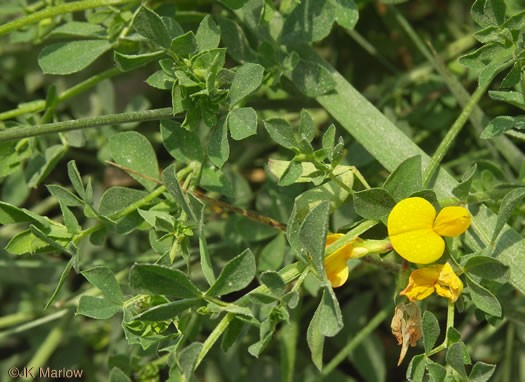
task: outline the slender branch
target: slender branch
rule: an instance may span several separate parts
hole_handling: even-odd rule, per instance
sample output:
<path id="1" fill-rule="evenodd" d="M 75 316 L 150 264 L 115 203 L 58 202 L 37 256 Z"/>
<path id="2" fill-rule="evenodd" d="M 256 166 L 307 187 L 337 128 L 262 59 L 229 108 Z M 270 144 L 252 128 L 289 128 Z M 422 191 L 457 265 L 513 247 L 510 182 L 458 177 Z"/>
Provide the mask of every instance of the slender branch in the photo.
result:
<path id="1" fill-rule="evenodd" d="M 102 116 L 86 118 L 47 124 L 17 128 L 11 128 L 0 132 L 0 142 L 5 141 L 37 136 L 41 135 L 95 127 L 114 124 L 121 124 L 129 122 L 136 122 L 169 119 L 174 118 L 171 108 L 157 109 L 106 115 Z"/>
<path id="2" fill-rule="evenodd" d="M 139 0 L 85 0 L 83 1 L 73 2 L 47 8 L 41 11 L 31 14 L 22 17 L 0 26 L 0 36 L 29 25 L 34 24 L 44 19 L 63 14 L 105 6 L 126 4 L 127 3 L 137 2 Z"/>
<path id="3" fill-rule="evenodd" d="M 198 190 L 194 190 L 192 194 L 201 200 L 207 203 L 233 212 L 239 214 L 259 223 L 263 224 L 286 233 L 286 224 L 279 222 L 272 218 L 260 214 L 256 212 L 233 206 L 225 202 L 208 197 Z M 139 176 L 156 183 L 160 185 L 163 184 L 160 180 L 155 179 L 118 164 L 110 161 L 105 161 L 109 164 L 129 173 Z M 190 191 L 183 189 L 184 193 Z"/>

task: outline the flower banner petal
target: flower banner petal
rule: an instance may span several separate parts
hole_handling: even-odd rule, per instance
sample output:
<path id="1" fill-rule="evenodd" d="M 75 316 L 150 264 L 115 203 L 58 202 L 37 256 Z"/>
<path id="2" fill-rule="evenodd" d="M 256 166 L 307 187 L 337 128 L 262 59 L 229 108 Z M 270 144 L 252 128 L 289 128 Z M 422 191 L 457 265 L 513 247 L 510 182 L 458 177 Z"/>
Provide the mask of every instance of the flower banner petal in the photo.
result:
<path id="1" fill-rule="evenodd" d="M 467 230 L 471 222 L 471 216 L 466 208 L 458 206 L 444 207 L 438 215 L 433 225 L 435 232 L 442 236 L 454 237 L 462 234 Z"/>
<path id="2" fill-rule="evenodd" d="M 427 264 L 437 261 L 442 255 L 445 248 L 445 242 L 440 236 L 431 229 L 425 229 L 423 230 L 411 231 L 395 235 L 390 235 L 390 239 L 392 246 L 399 255 L 408 261 L 418 264 Z"/>

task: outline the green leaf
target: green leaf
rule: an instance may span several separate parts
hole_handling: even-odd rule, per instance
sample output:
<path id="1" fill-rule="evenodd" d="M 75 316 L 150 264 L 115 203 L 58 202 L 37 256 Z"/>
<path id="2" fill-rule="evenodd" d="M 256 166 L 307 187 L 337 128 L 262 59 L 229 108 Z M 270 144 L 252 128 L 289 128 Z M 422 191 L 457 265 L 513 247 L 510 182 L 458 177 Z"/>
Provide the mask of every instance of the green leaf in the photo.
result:
<path id="1" fill-rule="evenodd" d="M 67 166 L 68 176 L 73 187 L 75 191 L 80 197 L 80 198 L 84 200 L 85 198 L 85 192 L 83 182 L 75 162 L 76 161 L 72 160 L 68 162 Z"/>
<path id="2" fill-rule="evenodd" d="M 46 232 L 44 232 L 38 227 L 34 225 L 30 225 L 29 227 L 32 234 L 37 238 L 44 242 L 56 251 L 63 252 L 68 254 L 73 257 L 76 256 L 76 246 L 68 245 L 70 240 L 68 240 L 63 246 L 63 243 L 59 243 L 52 235 L 52 231 L 50 229 L 46 229 Z M 68 239 L 71 239 L 71 235 L 68 233 Z M 67 248 L 65 247 L 67 244 Z"/>
<path id="3" fill-rule="evenodd" d="M 504 23 L 505 19 L 506 6 L 504 0 L 486 0 L 484 11 L 484 14 L 493 24 L 500 25 Z"/>
<path id="4" fill-rule="evenodd" d="M 385 182 L 383 186 L 387 191 L 389 191 L 393 198 L 397 202 L 406 198 L 415 192 L 422 190 L 422 181 L 421 158 L 420 156 L 414 156 L 403 161 L 390 175 Z"/>
<path id="5" fill-rule="evenodd" d="M 467 275 L 467 283 L 471 297 L 473 302 L 476 307 L 485 312 L 492 315 L 497 317 L 501 317 L 502 313 L 502 309 L 501 305 L 499 301 L 494 294 L 479 284 L 474 281 Z"/>
<path id="6" fill-rule="evenodd" d="M 287 186 L 292 184 L 296 182 L 301 176 L 303 172 L 303 167 L 301 163 L 294 161 L 290 161 L 287 167 L 282 175 L 279 179 L 278 185 L 283 186 Z"/>
<path id="7" fill-rule="evenodd" d="M 491 43 L 482 46 L 473 52 L 464 55 L 459 58 L 458 62 L 463 65 L 469 68 L 474 69 L 482 69 L 491 63 L 496 57 L 502 53 L 503 49 L 499 44 Z"/>
<path id="8" fill-rule="evenodd" d="M 186 198 L 185 197 L 175 172 L 175 165 L 171 165 L 165 169 L 162 174 L 162 180 L 168 191 L 174 198 L 176 203 L 184 210 L 188 217 L 192 218 L 195 222 L 199 222 L 198 218 L 194 212 L 190 207 Z"/>
<path id="9" fill-rule="evenodd" d="M 221 349 L 226 352 L 230 349 L 232 345 L 238 341 L 239 337 L 244 326 L 244 322 L 236 318 L 234 318 L 229 325 L 224 333 L 222 337 L 221 345 Z"/>
<path id="10" fill-rule="evenodd" d="M 388 191 L 382 188 L 372 188 L 354 193 L 353 199 L 355 212 L 359 215 L 365 218 L 375 220 L 386 221 L 390 212 L 396 203 Z"/>
<path id="11" fill-rule="evenodd" d="M 0 201 L 0 224 L 4 225 L 9 224 L 27 222 L 35 222 L 35 219 L 31 215 L 27 213 L 25 209 L 21 209 L 8 203 Z"/>
<path id="12" fill-rule="evenodd" d="M 59 144 L 48 147 L 45 151 L 43 155 L 38 155 L 30 160 L 25 170 L 26 180 L 28 178 L 27 185 L 32 188 L 36 188 L 51 172 L 56 166 L 66 152 L 68 147 Z"/>
<path id="13" fill-rule="evenodd" d="M 219 0 L 221 3 L 234 10 L 241 8 L 245 4 L 249 1 L 247 0 Z"/>
<path id="14" fill-rule="evenodd" d="M 162 51 L 153 52 L 136 55 L 129 55 L 114 51 L 114 60 L 117 67 L 120 71 L 125 72 L 133 70 L 137 68 L 145 65 L 159 58 L 166 53 Z"/>
<path id="15" fill-rule="evenodd" d="M 223 45 L 227 48 L 229 56 L 237 62 L 252 62 L 256 60 L 256 54 L 252 49 L 241 27 L 229 17 L 218 17 L 217 19 L 219 23 L 221 31 L 221 37 Z"/>
<path id="16" fill-rule="evenodd" d="M 200 141 L 196 134 L 181 127 L 179 123 L 171 120 L 164 120 L 160 122 L 162 140 L 164 146 L 171 156 L 180 161 L 186 163 L 193 161 L 203 162 L 204 156 Z"/>
<path id="17" fill-rule="evenodd" d="M 131 131 L 114 134 L 109 139 L 109 147 L 111 155 L 116 163 L 131 169 L 139 173 L 154 179 L 158 179 L 158 164 L 155 152 L 151 144 L 147 138 L 137 132 Z M 157 185 L 152 181 L 131 173 L 132 174 L 128 174 L 145 187 L 149 191 L 153 190 Z"/>
<path id="18" fill-rule="evenodd" d="M 177 358 L 179 366 L 180 364 L 181 371 L 185 379 L 185 381 L 189 382 L 193 374 L 193 372 L 196 366 L 197 359 L 203 347 L 203 343 L 195 342 L 188 346 L 178 353 Z"/>
<path id="19" fill-rule="evenodd" d="M 143 191 L 119 186 L 108 188 L 104 193 L 100 201 L 98 212 L 103 216 L 107 216 L 109 217 L 125 209 L 134 203 L 148 195 L 147 193 Z"/>
<path id="20" fill-rule="evenodd" d="M 228 294 L 244 288 L 253 280 L 256 271 L 255 258 L 250 249 L 246 249 L 245 251 L 228 262 L 224 267 L 217 279 L 206 293 L 209 296 L 219 296 Z"/>
<path id="21" fill-rule="evenodd" d="M 132 318 L 135 320 L 146 321 L 160 321 L 171 320 L 177 317 L 181 313 L 186 310 L 191 308 L 200 306 L 202 300 L 198 298 L 189 298 L 154 306 Z"/>
<path id="22" fill-rule="evenodd" d="M 200 297 L 202 293 L 192 282 L 186 274 L 176 269 L 169 268 L 165 266 L 150 264 L 134 264 L 130 271 L 130 284 L 133 288 L 145 291 L 149 293 L 170 296 L 176 298 L 187 298 Z"/>
<path id="23" fill-rule="evenodd" d="M 516 14 L 511 17 L 504 23 L 503 27 L 508 29 L 512 31 L 522 31 L 525 26 L 525 10 Z"/>
<path id="24" fill-rule="evenodd" d="M 470 373 L 469 378 L 469 382 L 488 382 L 495 370 L 496 365 L 484 363 L 482 362 L 478 362 L 474 364 L 474 365 Z"/>
<path id="25" fill-rule="evenodd" d="M 143 5 L 135 16 L 132 22 L 134 28 L 139 34 L 153 42 L 167 49 L 170 48 L 171 40 L 169 32 L 166 26 L 159 15 L 150 9 L 144 6 Z"/>
<path id="26" fill-rule="evenodd" d="M 326 237 L 328 229 L 328 218 L 330 210 L 330 201 L 322 201 L 308 213 L 300 229 L 299 235 L 302 246 L 310 255 L 315 268 L 321 278 L 326 280 L 326 275 L 324 265 L 324 256 L 326 241 Z"/>
<path id="27" fill-rule="evenodd" d="M 69 233 L 76 234 L 81 231 L 81 227 L 78 222 L 75 215 L 73 213 L 64 203 L 59 203 L 60 208 L 64 219 L 64 223 Z"/>
<path id="28" fill-rule="evenodd" d="M 469 194 L 474 175 L 477 169 L 477 164 L 474 164 L 463 176 L 461 181 L 458 185 L 454 187 L 452 191 L 453 195 L 457 197 L 460 201 L 467 202 Z"/>
<path id="29" fill-rule="evenodd" d="M 225 117 L 221 117 L 217 123 L 215 127 L 213 127 L 210 136 L 208 150 L 208 156 L 212 163 L 220 169 L 228 159 L 230 154 L 230 148 L 227 135 L 228 131 L 228 128 Z"/>
<path id="30" fill-rule="evenodd" d="M 423 382 L 423 378 L 425 373 L 426 364 L 425 366 L 425 354 L 419 354 L 421 355 L 414 356 L 411 360 L 407 369 L 406 373 L 406 377 L 409 382 Z"/>
<path id="31" fill-rule="evenodd" d="M 99 266 L 80 272 L 90 283 L 98 289 L 101 290 L 105 298 L 112 303 L 122 305 L 124 299 L 118 282 L 113 272 L 108 267 L 104 266 Z"/>
<path id="32" fill-rule="evenodd" d="M 278 144 L 286 148 L 291 149 L 295 148 L 297 144 L 296 138 L 293 130 L 290 124 L 286 120 L 278 118 L 273 118 L 264 121 L 264 125 L 271 138 Z"/>
<path id="33" fill-rule="evenodd" d="M 486 256 L 474 256 L 469 258 L 463 266 L 464 271 L 486 279 L 497 279 L 508 280 L 509 272 L 509 267 L 504 265 L 498 260 L 494 258 Z"/>
<path id="34" fill-rule="evenodd" d="M 99 57 L 112 48 L 111 43 L 105 40 L 75 40 L 77 41 L 63 42 L 49 45 L 43 48 L 40 53 L 38 59 L 38 63 L 42 71 L 47 74 L 64 75 L 75 73 L 85 69 Z"/>
<path id="35" fill-rule="evenodd" d="M 501 88 L 511 88 L 518 84 L 521 79 L 521 67 L 520 65 L 517 61 L 506 75 L 502 81 L 500 85 Z"/>
<path id="36" fill-rule="evenodd" d="M 326 285 L 323 289 L 322 299 L 318 308 L 319 312 L 319 321 L 318 323 L 321 334 L 328 337 L 334 337 L 343 327 L 343 320 L 338 301 L 330 285 Z"/>
<path id="37" fill-rule="evenodd" d="M 310 114 L 306 110 L 302 110 L 300 114 L 299 132 L 299 136 L 308 142 L 312 142 L 315 136 L 315 129 L 313 120 Z"/>
<path id="38" fill-rule="evenodd" d="M 78 306 L 76 314 L 80 314 L 91 318 L 98 319 L 109 319 L 117 313 L 121 312 L 122 309 L 121 306 L 105 299 L 100 298 L 91 296 L 81 296 Z"/>
<path id="39" fill-rule="evenodd" d="M 146 81 L 149 85 L 157 89 L 164 90 L 169 90 L 173 88 L 174 78 L 168 75 L 162 70 L 158 70 L 148 77 Z M 173 113 L 177 115 L 177 112 Z"/>
<path id="40" fill-rule="evenodd" d="M 493 244 L 503 228 L 505 224 L 511 217 L 515 208 L 518 206 L 525 197 L 525 187 L 521 187 L 513 190 L 508 193 L 503 199 L 499 208 L 497 221 L 492 235 L 491 241 Z"/>
<path id="41" fill-rule="evenodd" d="M 513 91 L 489 91 L 489 95 L 492 99 L 500 101 L 506 102 L 512 105 L 525 110 L 525 103 L 522 96 L 521 92 Z"/>
<path id="42" fill-rule="evenodd" d="M 214 168 L 210 167 L 206 167 L 202 169 L 199 185 L 208 191 L 217 192 L 221 194 L 229 197 L 233 197 L 233 186 L 229 178 L 222 172 Z"/>
<path id="43" fill-rule="evenodd" d="M 353 350 L 348 358 L 361 376 L 363 381 L 372 382 L 386 382 L 386 377 L 387 371 L 384 348 L 382 340 L 375 334 L 373 334 L 368 336 L 358 345 Z M 349 335 L 348 338 L 352 338 Z"/>
<path id="44" fill-rule="evenodd" d="M 68 190 L 58 185 L 46 185 L 46 187 L 53 197 L 58 201 L 62 203 L 67 206 L 83 207 L 84 205 L 83 201 L 81 200 L 75 195 Z"/>
<path id="45" fill-rule="evenodd" d="M 432 350 L 435 344 L 440 332 L 439 324 L 434 314 L 429 311 L 424 312 L 422 320 L 422 324 L 423 340 L 425 352 L 427 354 Z"/>
<path id="46" fill-rule="evenodd" d="M 333 154 L 335 143 L 335 135 L 336 131 L 335 127 L 332 123 L 327 129 L 323 135 L 322 140 L 322 147 L 328 152 L 327 156 L 331 161 L 333 158 Z"/>
<path id="47" fill-rule="evenodd" d="M 260 65 L 252 63 L 247 63 L 238 68 L 235 74 L 229 93 L 230 105 L 234 105 L 253 92 L 261 85 L 263 79 L 264 69 L 265 68 Z"/>
<path id="48" fill-rule="evenodd" d="M 353 30 L 358 20 L 359 15 L 358 8 L 354 0 L 332 0 L 332 3 L 335 7 L 335 20 L 339 25 L 348 30 Z"/>
<path id="49" fill-rule="evenodd" d="M 488 84 L 493 80 L 495 76 L 504 70 L 509 66 L 508 61 L 513 57 L 506 55 L 504 56 L 499 56 L 482 70 L 479 76 L 478 83 L 479 81 L 479 87 L 484 87 Z"/>
<path id="50" fill-rule="evenodd" d="M 177 56 L 186 57 L 190 57 L 198 51 L 197 41 L 193 32 L 189 30 L 189 32 L 175 38 L 171 42 L 171 49 Z"/>
<path id="51" fill-rule="evenodd" d="M 286 45 L 293 46 L 322 40 L 330 33 L 335 16 L 336 8 L 332 2 L 322 2 L 315 0 L 302 0 L 286 18 L 283 27 L 281 37 L 281 42 Z"/>
<path id="52" fill-rule="evenodd" d="M 307 331 L 307 341 L 309 348 L 311 352 L 311 357 L 314 364 L 321 371 L 323 364 L 323 352 L 325 337 L 320 330 L 320 319 L 321 303 L 316 310 L 309 324 Z"/>
<path id="53" fill-rule="evenodd" d="M 286 285 L 284 281 L 277 271 L 265 271 L 260 276 L 260 281 L 269 288 L 272 294 L 276 296 L 280 296 L 284 293 Z"/>
<path id="54" fill-rule="evenodd" d="M 257 115 L 254 109 L 250 107 L 246 107 L 244 108 L 237 108 L 232 110 L 228 115 L 228 127 L 232 138 L 236 140 L 241 140 L 253 135 L 257 133 Z"/>
<path id="55" fill-rule="evenodd" d="M 451 345 L 448 349 L 446 355 L 446 360 L 448 365 L 449 365 L 456 371 L 464 378 L 467 377 L 464 365 L 463 353 L 462 344 L 461 342 L 456 342 Z"/>
<path id="56" fill-rule="evenodd" d="M 109 377 L 109 382 L 131 382 L 131 380 L 120 368 L 114 367 L 113 367 L 110 372 Z"/>
<path id="57" fill-rule="evenodd" d="M 431 378 L 430 382 L 441 382 L 445 380 L 446 375 L 447 371 L 446 368 L 439 364 L 434 362 L 427 358 L 426 363 L 426 367 L 429 372 L 429 375 Z"/>
<path id="58" fill-rule="evenodd" d="M 62 273 L 58 283 L 54 291 L 48 300 L 44 308 L 45 311 L 54 300 L 63 285 L 67 279 L 73 265 L 73 258 L 70 258 L 65 267 Z"/>
<path id="59" fill-rule="evenodd" d="M 42 233 L 41 237 L 46 237 L 47 241 L 45 241 L 38 237 L 29 229 L 28 229 L 15 235 L 9 242 L 5 248 L 10 254 L 21 255 L 27 253 L 49 253 L 57 250 L 56 246 L 59 246 L 59 250 L 62 251 L 65 245 L 67 245 L 70 241 L 70 237 L 55 238 L 58 242 L 48 238 L 45 234 Z M 48 241 L 52 241 L 55 246 L 50 246 Z M 66 232 L 67 236 L 71 234 Z M 69 253 L 69 250 L 64 251 Z"/>
<path id="60" fill-rule="evenodd" d="M 501 135 L 510 130 L 514 128 L 514 118 L 509 116 L 498 116 L 490 121 L 482 132 L 480 136 L 483 139 L 488 139 L 496 137 Z"/>
<path id="61" fill-rule="evenodd" d="M 285 235 L 279 234 L 263 248 L 258 257 L 258 271 L 273 270 L 279 270 L 283 262 L 286 248 L 286 242 Z"/>
<path id="62" fill-rule="evenodd" d="M 220 40 L 220 31 L 213 19 L 210 15 L 206 15 L 200 24 L 198 28 L 195 36 L 197 45 L 199 51 L 203 51 L 216 48 L 219 46 Z"/>
<path id="63" fill-rule="evenodd" d="M 335 88 L 336 84 L 332 76 L 328 70 L 319 64 L 312 61 L 301 59 L 292 72 L 292 80 L 294 84 L 300 92 L 309 97 L 315 97 L 323 95 L 329 92 Z"/>

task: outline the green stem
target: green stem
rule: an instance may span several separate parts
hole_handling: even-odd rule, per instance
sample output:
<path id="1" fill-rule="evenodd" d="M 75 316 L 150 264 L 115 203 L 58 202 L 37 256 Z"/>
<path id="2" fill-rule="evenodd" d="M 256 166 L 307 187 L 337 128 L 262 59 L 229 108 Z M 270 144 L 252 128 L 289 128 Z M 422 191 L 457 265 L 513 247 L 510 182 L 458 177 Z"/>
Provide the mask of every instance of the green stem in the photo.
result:
<path id="1" fill-rule="evenodd" d="M 32 367 L 35 377 L 38 375 L 38 370 L 42 367 L 46 365 L 49 359 L 55 351 L 59 345 L 62 340 L 64 335 L 64 331 L 69 323 L 73 315 L 69 314 L 63 318 L 61 323 L 53 328 L 50 332 L 33 357 L 28 363 L 26 369 L 30 370 Z M 32 381 L 34 378 L 29 376 L 22 380 L 28 381 Z"/>
<path id="2" fill-rule="evenodd" d="M 5 141 L 41 135 L 94 127 L 131 122 L 149 121 L 156 120 L 169 119 L 173 118 L 172 108 L 162 108 L 152 110 L 131 112 L 116 114 L 112 114 L 101 116 L 40 125 L 17 128 L 12 128 L 0 132 L 0 142 Z"/>
<path id="3" fill-rule="evenodd" d="M 366 338 L 390 315 L 394 305 L 390 303 L 382 309 L 353 337 L 351 341 L 346 344 L 323 369 L 321 372 L 321 379 L 329 375 L 340 363 L 344 361 L 353 350 Z"/>
<path id="4" fill-rule="evenodd" d="M 7 327 L 23 322 L 33 319 L 36 315 L 32 312 L 18 312 L 13 314 L 12 314 L 2 317 L 0 317 L 0 328 L 4 328 Z"/>
<path id="5" fill-rule="evenodd" d="M 41 318 L 16 327 L 6 331 L 0 332 L 0 341 L 10 337 L 14 335 L 39 326 L 44 324 L 55 320 L 62 317 L 68 313 L 70 309 L 64 309 L 59 311 Z"/>
<path id="6" fill-rule="evenodd" d="M 66 90 L 59 94 L 57 98 L 57 103 L 65 101 L 83 92 L 104 80 L 115 76 L 121 73 L 117 68 L 112 68 L 89 78 Z M 41 111 L 45 109 L 46 104 L 45 100 L 40 100 L 21 104 L 15 109 L 0 113 L 0 121 L 10 119 L 27 113 Z"/>
<path id="7" fill-rule="evenodd" d="M 390 61 L 380 54 L 378 50 L 371 44 L 360 34 L 355 30 L 348 30 L 347 32 L 354 41 L 359 45 L 369 54 L 374 57 L 385 67 L 392 73 L 394 74 L 398 73 L 398 70 Z"/>
<path id="8" fill-rule="evenodd" d="M 59 5 L 54 7 L 50 7 L 38 12 L 21 17 L 10 22 L 0 26 L 0 36 L 29 25 L 34 24 L 44 19 L 64 14 L 105 6 L 126 4 L 127 3 L 137 2 L 139 0 L 85 0 Z"/>
<path id="9" fill-rule="evenodd" d="M 445 334 L 445 338 L 442 344 L 430 351 L 427 356 L 429 357 L 447 348 L 448 346 L 448 334 L 449 328 L 453 327 L 454 325 L 454 317 L 455 309 L 454 302 L 453 302 L 449 300 L 448 304 L 447 317 L 446 329 Z"/>
<path id="10" fill-rule="evenodd" d="M 443 139 L 432 157 L 430 162 L 424 173 L 423 182 L 424 187 L 428 185 L 435 171 L 439 166 L 443 158 L 468 119 L 473 109 L 477 104 L 482 96 L 492 81 L 488 81 L 483 87 L 478 87 L 452 126 Z"/>

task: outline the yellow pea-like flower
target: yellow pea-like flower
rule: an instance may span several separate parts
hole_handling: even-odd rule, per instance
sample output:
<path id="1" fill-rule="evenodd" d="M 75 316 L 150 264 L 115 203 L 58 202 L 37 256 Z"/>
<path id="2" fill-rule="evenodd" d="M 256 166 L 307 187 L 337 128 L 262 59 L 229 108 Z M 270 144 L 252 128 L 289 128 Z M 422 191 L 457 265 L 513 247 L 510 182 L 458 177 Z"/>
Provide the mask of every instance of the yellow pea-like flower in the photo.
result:
<path id="1" fill-rule="evenodd" d="M 324 260 L 325 270 L 328 278 L 333 288 L 342 286 L 348 280 L 349 270 L 346 261 L 352 257 L 353 243 L 360 239 L 356 238 L 350 242 L 329 255 Z M 343 236 L 343 234 L 328 234 L 325 247 L 327 247 Z"/>
<path id="2" fill-rule="evenodd" d="M 437 264 L 424 268 L 413 271 L 410 276 L 408 286 L 399 294 L 407 296 L 411 302 L 424 299 L 436 291 L 438 295 L 448 298 L 453 302 L 457 300 L 463 289 L 463 283 L 455 273 L 449 263 Z"/>
<path id="3" fill-rule="evenodd" d="M 394 206 L 388 218 L 387 227 L 390 240 L 395 251 L 405 259 L 413 263 L 424 264 L 432 263 L 439 259 L 444 252 L 445 244 L 442 236 L 458 236 L 466 231 L 470 224 L 471 217 L 468 211 L 463 207 L 456 206 L 443 208 L 437 216 L 434 208 L 431 203 L 421 197 L 411 197 L 401 201 Z"/>

